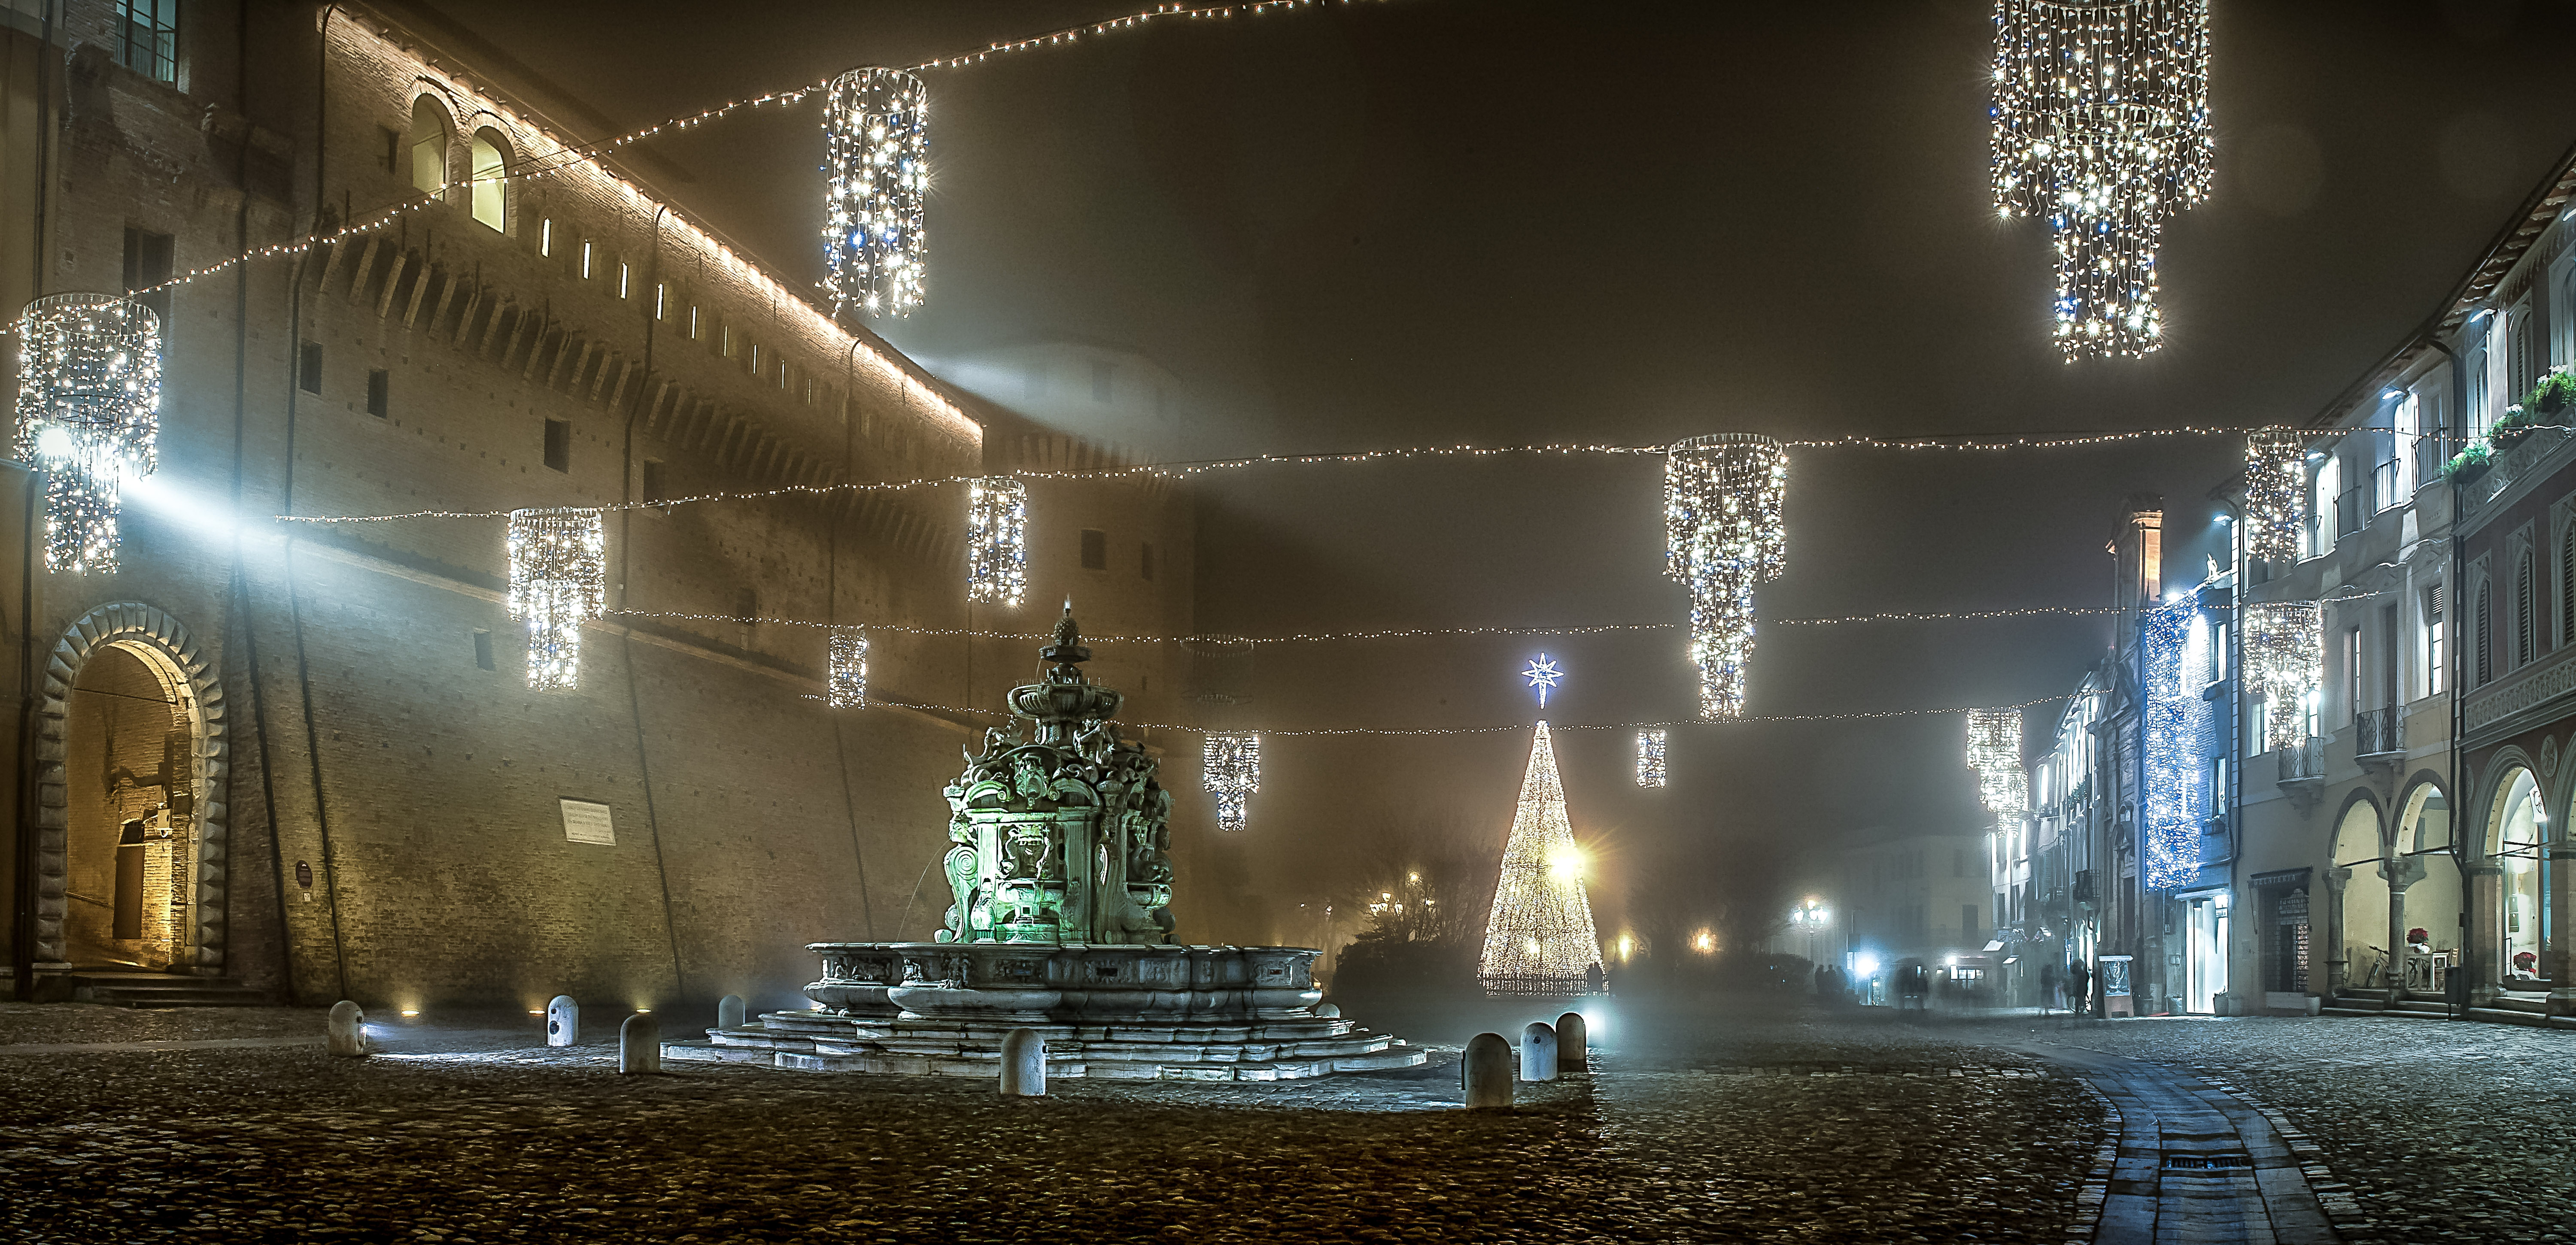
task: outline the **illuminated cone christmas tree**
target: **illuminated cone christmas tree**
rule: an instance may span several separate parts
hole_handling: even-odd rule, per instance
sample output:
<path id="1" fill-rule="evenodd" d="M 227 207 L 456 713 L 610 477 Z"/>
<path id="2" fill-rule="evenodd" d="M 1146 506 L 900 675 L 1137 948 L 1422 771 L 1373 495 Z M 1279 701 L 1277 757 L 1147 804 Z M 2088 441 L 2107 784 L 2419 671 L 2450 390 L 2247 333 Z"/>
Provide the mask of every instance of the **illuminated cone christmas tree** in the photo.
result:
<path id="1" fill-rule="evenodd" d="M 1592 988 L 1589 973 L 1600 960 L 1597 937 L 1582 876 L 1584 858 L 1573 837 L 1547 723 L 1539 724 L 1506 851 L 1478 974 L 1487 991 L 1530 995 L 1577 993 Z"/>

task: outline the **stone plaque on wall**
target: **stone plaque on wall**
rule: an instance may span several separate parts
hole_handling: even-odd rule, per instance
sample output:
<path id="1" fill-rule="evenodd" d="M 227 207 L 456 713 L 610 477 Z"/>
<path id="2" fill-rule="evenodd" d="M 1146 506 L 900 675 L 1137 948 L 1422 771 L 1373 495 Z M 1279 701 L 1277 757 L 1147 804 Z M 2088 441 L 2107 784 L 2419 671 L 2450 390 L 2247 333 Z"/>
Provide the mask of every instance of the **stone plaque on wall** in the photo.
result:
<path id="1" fill-rule="evenodd" d="M 571 799 L 559 799 L 566 838 L 571 842 L 609 846 L 616 845 L 609 805 Z"/>

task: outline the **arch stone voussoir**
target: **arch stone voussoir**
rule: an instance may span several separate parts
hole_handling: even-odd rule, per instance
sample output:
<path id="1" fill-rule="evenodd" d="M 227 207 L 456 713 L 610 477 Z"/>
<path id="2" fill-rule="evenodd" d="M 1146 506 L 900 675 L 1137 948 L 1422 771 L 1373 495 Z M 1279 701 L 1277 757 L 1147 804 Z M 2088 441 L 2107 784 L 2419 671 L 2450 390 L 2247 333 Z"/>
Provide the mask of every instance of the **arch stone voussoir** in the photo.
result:
<path id="1" fill-rule="evenodd" d="M 41 723 L 37 766 L 36 959 L 56 967 L 66 962 L 68 800 L 66 762 L 68 701 L 80 670 L 99 648 L 121 646 L 151 654 L 166 675 L 174 672 L 187 684 L 194 738 L 191 780 L 196 796 L 195 969 L 218 974 L 225 966 L 228 934 L 225 917 L 230 876 L 228 803 L 221 790 L 229 765 L 224 699 L 218 667 L 178 619 L 148 603 L 128 601 L 100 605 L 70 624 L 46 660 L 39 710 Z"/>

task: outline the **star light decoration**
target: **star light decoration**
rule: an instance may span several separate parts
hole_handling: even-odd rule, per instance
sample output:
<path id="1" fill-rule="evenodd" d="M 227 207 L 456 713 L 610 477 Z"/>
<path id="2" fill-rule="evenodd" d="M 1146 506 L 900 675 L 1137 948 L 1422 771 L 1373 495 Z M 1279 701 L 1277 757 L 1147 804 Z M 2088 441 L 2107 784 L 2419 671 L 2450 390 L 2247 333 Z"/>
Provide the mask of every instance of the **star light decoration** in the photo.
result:
<path id="1" fill-rule="evenodd" d="M 2199 875 L 2199 840 L 2209 808 L 2207 746 L 2211 707 L 2186 680 L 2185 652 L 2199 611 L 2196 602 L 2188 597 L 2147 612 L 2141 620 L 2139 650 L 2141 694 L 2144 702 L 2143 815 L 2144 885 L 2152 890 L 2168 890 L 2190 883 Z"/>
<path id="2" fill-rule="evenodd" d="M 836 631 L 830 636 L 827 702 L 833 708 L 865 707 L 867 691 L 869 641 L 864 634 L 853 627 Z"/>
<path id="3" fill-rule="evenodd" d="M 29 304 L 15 327 L 22 344 L 16 409 L 18 457 L 42 466 L 47 476 L 43 559 L 48 570 L 80 573 L 117 570 L 122 483 L 157 471 L 158 406 L 161 392 L 160 323 L 156 313 L 129 298 L 96 293 L 65 293 L 38 298 Z"/>
<path id="4" fill-rule="evenodd" d="M 2246 440 L 2245 507 L 2245 556 L 2286 567 L 2297 559 L 2303 530 L 2306 492 L 2304 467 L 2305 437 L 2293 429 L 2264 429 L 2249 433 Z"/>
<path id="5" fill-rule="evenodd" d="M 1536 691 L 1539 707 L 1544 710 L 1549 696 L 1563 679 L 1563 673 L 1554 661 L 1542 652 L 1520 673 L 1531 689 Z"/>
<path id="6" fill-rule="evenodd" d="M 1020 604 L 1027 586 L 1026 537 L 1028 510 L 1026 484 L 1016 479 L 1005 476 L 983 478 L 970 483 L 968 491 L 968 600 L 979 603 L 997 603 L 1012 609 Z"/>
<path id="7" fill-rule="evenodd" d="M 833 295 L 835 313 L 854 306 L 872 315 L 905 315 L 923 301 L 926 265 L 923 210 L 927 182 L 925 88 L 920 78 L 899 70 L 870 66 L 845 72 L 830 83 L 825 108 L 827 144 L 825 224 L 823 230 L 828 270 L 825 288 Z"/>
<path id="8" fill-rule="evenodd" d="M 2017 709 L 1972 709 L 1968 714 L 1967 765 L 1980 776 L 1980 802 L 1990 811 L 2007 818 L 2028 811 L 2028 789 L 2023 754 L 2023 713 Z"/>
<path id="9" fill-rule="evenodd" d="M 1636 737 L 1636 782 L 1642 788 L 1664 788 L 1667 784 L 1666 743 L 1667 733 L 1662 729 L 1639 730 Z"/>
<path id="10" fill-rule="evenodd" d="M 1993 192 L 1999 215 L 2046 219 L 2056 250 L 2055 336 L 2066 358 L 2145 355 L 2161 345 L 2157 260 L 2162 228 L 2177 213 L 2208 195 L 2214 151 L 2207 100 L 2208 0 L 1997 0 L 1993 78 Z"/>
<path id="11" fill-rule="evenodd" d="M 2243 662 L 2248 690 L 2263 695 L 2266 704 L 2264 740 L 2266 750 L 2300 746 L 2306 738 L 2306 703 L 2322 684 L 2322 609 L 2313 602 L 2250 603 L 2245 609 Z"/>
<path id="12" fill-rule="evenodd" d="M 1547 723 L 1539 722 L 1505 853 L 1478 972 L 1487 991 L 1504 994 L 1571 994 L 1588 990 L 1587 971 L 1600 960 L 1599 944 L 1583 880 L 1584 856 L 1574 839 Z"/>
<path id="13" fill-rule="evenodd" d="M 603 519 L 597 511 L 529 509 L 512 512 L 507 523 L 506 541 L 510 573 L 507 607 L 511 618 L 525 621 L 528 635 L 527 682 L 532 689 L 544 691 L 572 690 L 578 684 L 582 624 L 604 613 L 606 574 Z"/>
<path id="14" fill-rule="evenodd" d="M 1667 541 L 1666 574 L 1690 590 L 1691 657 L 1699 672 L 1699 717 L 1710 720 L 1741 716 L 1755 627 L 1753 594 L 1756 586 L 1779 575 L 1785 560 L 1785 533 L 1782 518 L 1788 461 L 1785 449 L 1774 439 L 1753 434 L 1723 433 L 1686 440 L 1668 450 L 1665 490 Z"/>
<path id="15" fill-rule="evenodd" d="M 1260 737 L 1254 733 L 1211 732 L 1203 738 L 1203 780 L 1217 801 L 1219 830 L 1238 833 L 1246 827 L 1248 798 L 1259 790 L 1260 764 Z"/>

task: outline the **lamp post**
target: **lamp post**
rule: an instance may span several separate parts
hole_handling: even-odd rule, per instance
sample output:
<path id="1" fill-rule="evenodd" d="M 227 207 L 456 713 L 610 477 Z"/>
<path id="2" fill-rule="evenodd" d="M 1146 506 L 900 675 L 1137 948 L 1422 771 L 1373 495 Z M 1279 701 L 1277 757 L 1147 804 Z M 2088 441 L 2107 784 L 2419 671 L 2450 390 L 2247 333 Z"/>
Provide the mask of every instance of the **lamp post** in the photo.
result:
<path id="1" fill-rule="evenodd" d="M 1827 927 L 1830 923 L 1830 911 L 1815 897 L 1810 896 L 1793 909 L 1789 917 L 1791 925 L 1802 934 L 1803 956 L 1811 963 L 1823 963 L 1822 957 L 1828 949 Z"/>

